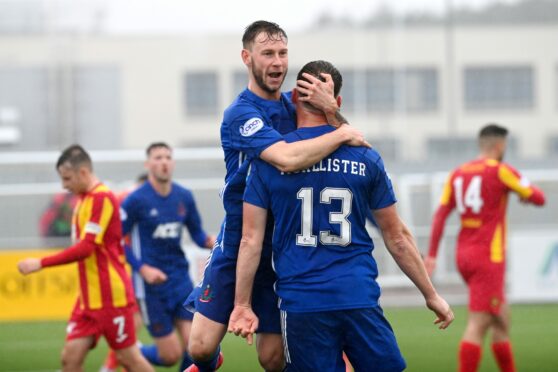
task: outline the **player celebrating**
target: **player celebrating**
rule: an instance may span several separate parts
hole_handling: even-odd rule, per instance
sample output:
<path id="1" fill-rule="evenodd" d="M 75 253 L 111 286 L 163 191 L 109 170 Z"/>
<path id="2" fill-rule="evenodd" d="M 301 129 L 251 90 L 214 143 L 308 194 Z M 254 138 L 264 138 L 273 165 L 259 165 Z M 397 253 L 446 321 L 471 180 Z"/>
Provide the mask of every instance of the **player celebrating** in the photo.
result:
<path id="1" fill-rule="evenodd" d="M 136 294 L 142 313 L 143 320 L 156 344 L 141 347 L 142 353 L 152 364 L 168 366 L 173 365 L 182 357 L 181 370 L 189 366 L 191 362 L 187 350 L 192 314 L 181 306 L 185 298 L 192 290 L 193 286 L 189 275 L 188 264 L 181 246 L 182 230 L 186 226 L 192 238 L 199 247 L 212 248 L 216 238 L 207 234 L 202 230 L 201 220 L 192 193 L 176 183 L 172 182 L 174 163 L 170 146 L 162 142 L 157 142 L 149 145 L 146 151 L 147 159 L 145 165 L 148 172 L 148 180 L 131 193 L 122 203 L 122 221 L 124 234 L 131 233 L 131 249 L 127 249 L 127 257 L 132 267 Z M 180 342 L 174 330 L 175 326 L 180 336 Z"/>
<path id="2" fill-rule="evenodd" d="M 195 310 L 189 346 L 189 351 L 195 363 L 189 370 L 213 371 L 219 363 L 219 344 L 226 333 L 229 317 L 234 305 L 235 270 L 242 225 L 242 198 L 250 159 L 259 157 L 286 172 L 309 167 L 344 143 L 359 145 L 365 144 L 361 134 L 349 125 L 342 125 L 336 131 L 311 140 L 294 143 L 286 143 L 281 135 L 295 130 L 295 114 L 289 96 L 280 92 L 288 67 L 287 35 L 277 24 L 258 20 L 247 27 L 243 37 L 242 59 L 248 70 L 249 76 L 248 86 L 226 110 L 221 127 L 221 141 L 224 152 L 227 171 L 225 179 L 226 184 L 222 195 L 226 216 L 202 282 L 189 298 L 189 303 L 195 302 Z M 281 371 L 284 366 L 277 299 L 273 289 L 275 275 L 271 267 L 270 250 L 266 250 L 258 274 L 258 283 L 254 289 L 254 306 L 261 319 L 258 331 L 257 347 L 260 364 L 267 371 Z M 330 90 L 330 85 L 313 78 L 315 84 L 307 83 L 301 88 L 310 95 L 306 97 L 333 116 L 339 112 Z"/>
<path id="3" fill-rule="evenodd" d="M 394 204 L 395 200 L 391 184 L 378 153 L 368 148 L 343 146 L 322 160 L 301 172 L 281 172 L 260 160 L 253 161 L 244 196 L 243 234 L 238 258 L 235 307 L 230 319 L 229 330 L 249 338 L 259 324 L 252 310 L 251 291 L 257 266 L 260 259 L 269 208 L 274 218 L 273 263 L 278 277 L 276 288 L 280 300 L 281 318 L 288 371 L 335 371 L 344 370 L 342 355 L 344 350 L 356 371 L 402 371 L 405 366 L 393 333 L 378 304 L 380 290 L 376 280 L 378 273 L 376 263 L 371 253 L 374 246 L 365 226 L 367 211 L 371 209 L 382 232 L 386 246 L 398 264 L 417 286 L 425 298 L 428 307 L 436 313 L 441 328 L 445 328 L 453 321 L 453 314 L 447 303 L 437 294 L 429 279 L 411 234 L 399 218 Z M 287 142 L 300 141 L 335 131 L 321 111 L 306 103 L 300 102 L 296 91 L 292 93 L 297 112 L 298 130 L 285 136 Z M 333 77 L 336 97 L 341 87 L 341 75 L 334 66 L 324 61 L 313 61 L 304 66 L 297 77 L 307 72 L 317 77 L 324 72 Z"/>
<path id="4" fill-rule="evenodd" d="M 463 372 L 476 371 L 481 358 L 483 340 L 488 330 L 492 330 L 492 350 L 501 371 L 515 371 L 513 355 L 509 335 L 510 316 L 504 293 L 505 275 L 506 226 L 505 217 L 509 191 L 517 193 L 523 202 L 539 205 L 543 205 L 545 201 L 542 191 L 533 186 L 512 167 L 502 162 L 506 148 L 507 129 L 494 123 L 483 127 L 479 134 L 480 158 L 462 165 L 451 173 L 445 185 L 440 204 L 433 221 L 429 252 L 425 262 L 430 275 L 435 269 L 437 252 L 446 219 L 455 207 L 458 211 L 461 223 L 457 244 L 457 266 L 459 271 L 469 288 L 469 313 L 468 322 L 459 349 L 459 370 Z"/>
<path id="5" fill-rule="evenodd" d="M 21 273 L 26 275 L 47 267 L 77 262 L 79 271 L 79 297 L 68 324 L 66 340 L 62 354 L 62 371 L 82 371 L 85 357 L 89 350 L 95 346 L 100 336 L 103 335 L 110 347 L 114 349 L 121 364 L 129 371 L 154 371 L 137 347 L 133 316 L 133 306 L 134 300 L 130 279 L 124 267 L 124 253 L 121 245 L 122 231 L 118 205 L 112 192 L 96 178 L 93 172 L 92 163 L 88 154 L 80 145 L 73 145 L 64 150 L 57 162 L 56 168 L 62 181 L 63 187 L 79 197 L 72 220 L 72 238 L 77 242 L 72 246 L 59 253 L 39 259 L 29 258 L 19 262 L 18 267 Z"/>

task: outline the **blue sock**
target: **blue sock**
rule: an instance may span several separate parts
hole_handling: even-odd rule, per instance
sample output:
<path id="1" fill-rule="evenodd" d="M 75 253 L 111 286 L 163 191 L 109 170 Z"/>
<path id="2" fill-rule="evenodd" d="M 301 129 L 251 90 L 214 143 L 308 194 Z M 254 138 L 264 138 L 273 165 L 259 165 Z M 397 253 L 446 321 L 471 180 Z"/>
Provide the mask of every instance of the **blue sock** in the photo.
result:
<path id="1" fill-rule="evenodd" d="M 218 361 L 220 350 L 220 346 L 219 346 L 216 351 L 212 358 L 206 361 L 194 361 L 194 363 L 198 368 L 200 372 L 213 372 L 215 369 Z"/>
<path id="2" fill-rule="evenodd" d="M 194 363 L 190 356 L 187 352 L 184 352 L 182 361 L 180 367 L 180 372 L 182 371 Z"/>
<path id="3" fill-rule="evenodd" d="M 157 348 L 155 344 L 151 345 L 141 345 L 140 349 L 143 355 L 152 365 L 161 366 L 165 366 L 166 364 L 160 359 Z"/>

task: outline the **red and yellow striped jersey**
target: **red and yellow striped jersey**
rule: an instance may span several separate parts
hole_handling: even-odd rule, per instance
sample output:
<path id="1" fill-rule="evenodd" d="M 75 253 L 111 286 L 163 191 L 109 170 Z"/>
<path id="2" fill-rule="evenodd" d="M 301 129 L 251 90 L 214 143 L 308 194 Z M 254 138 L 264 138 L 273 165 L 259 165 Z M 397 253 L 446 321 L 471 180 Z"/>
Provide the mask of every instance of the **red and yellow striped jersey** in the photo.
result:
<path id="1" fill-rule="evenodd" d="M 79 270 L 80 290 L 79 302 L 82 309 L 94 310 L 104 308 L 124 307 L 134 303 L 133 292 L 130 278 L 125 268 L 125 255 L 121 244 L 122 236 L 122 229 L 118 203 L 113 193 L 104 184 L 98 184 L 93 190 L 83 195 L 78 202 L 74 211 L 72 224 L 73 228 L 72 236 L 78 242 L 93 243 L 95 247 L 89 255 L 77 261 Z"/>
<path id="2" fill-rule="evenodd" d="M 510 191 L 517 193 L 521 199 L 539 205 L 544 204 L 544 194 L 537 188 L 531 185 L 528 180 L 521 176 L 517 170 L 506 164 L 493 159 L 478 159 L 462 165 L 451 173 L 445 184 L 439 207 L 433 222 L 429 255 L 435 258 L 445 221 L 448 216 L 454 208 L 458 210 L 461 226 L 458 238 L 458 250 L 463 249 L 476 251 L 478 259 L 488 258 L 489 262 L 498 263 L 504 262 L 505 257 L 506 235 L 506 212 L 508 201 L 508 195 Z"/>

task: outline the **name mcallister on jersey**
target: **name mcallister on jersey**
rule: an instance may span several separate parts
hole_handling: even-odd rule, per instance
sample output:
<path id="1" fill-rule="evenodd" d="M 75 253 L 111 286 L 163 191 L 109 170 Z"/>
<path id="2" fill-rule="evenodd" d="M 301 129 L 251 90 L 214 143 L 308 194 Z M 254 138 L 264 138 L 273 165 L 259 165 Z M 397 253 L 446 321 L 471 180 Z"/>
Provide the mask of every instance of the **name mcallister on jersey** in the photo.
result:
<path id="1" fill-rule="evenodd" d="M 292 174 L 312 172 L 330 172 L 350 174 L 354 175 L 365 176 L 366 167 L 365 163 L 360 162 L 352 160 L 341 159 L 335 158 L 326 158 L 315 164 L 312 167 L 298 171 L 292 172 L 281 172 L 281 175 L 288 174 Z"/>

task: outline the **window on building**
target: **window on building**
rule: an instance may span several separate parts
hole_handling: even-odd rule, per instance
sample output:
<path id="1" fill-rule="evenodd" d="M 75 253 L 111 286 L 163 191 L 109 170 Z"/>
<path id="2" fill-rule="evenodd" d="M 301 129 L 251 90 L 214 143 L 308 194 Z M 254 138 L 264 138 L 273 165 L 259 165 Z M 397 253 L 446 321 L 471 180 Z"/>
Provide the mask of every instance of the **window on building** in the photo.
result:
<path id="1" fill-rule="evenodd" d="M 469 110 L 484 109 L 525 109 L 534 107 L 534 73 L 532 67 L 527 66 L 501 67 L 471 67 L 465 68 L 464 75 L 464 90 L 465 108 Z"/>
<path id="2" fill-rule="evenodd" d="M 216 72 L 188 72 L 185 76 L 185 93 L 186 111 L 188 115 L 213 115 L 218 114 L 219 110 L 218 101 L 218 77 Z"/>
<path id="3" fill-rule="evenodd" d="M 549 155 L 554 157 L 558 156 L 558 135 L 552 135 L 554 136 L 550 136 L 547 140 L 547 150 Z"/>
<path id="4" fill-rule="evenodd" d="M 438 161 L 444 161 L 450 159 L 456 162 L 463 161 L 476 157 L 478 153 L 478 148 L 477 139 L 474 137 L 455 137 L 451 138 L 447 137 L 436 137 L 427 139 L 427 152 L 429 160 Z"/>
<path id="5" fill-rule="evenodd" d="M 360 112 L 365 111 L 365 102 L 364 81 L 365 79 L 363 70 L 347 69 L 340 69 L 343 79 L 343 85 L 340 94 L 342 97 L 342 103 L 341 110 L 348 112 Z"/>
<path id="6" fill-rule="evenodd" d="M 72 72 L 74 85 L 72 94 L 75 104 L 75 110 L 73 119 L 77 141 L 87 149 L 109 149 L 118 148 L 121 144 L 122 132 L 120 106 L 120 71 L 118 67 L 113 65 L 85 65 L 75 67 Z M 106 133 L 112 133 L 108 137 Z"/>
<path id="7" fill-rule="evenodd" d="M 427 139 L 427 152 L 429 160 L 442 161 L 451 160 L 455 162 L 459 162 L 469 160 L 475 158 L 478 154 L 479 150 L 478 145 L 478 140 L 476 136 L 472 136 L 470 137 L 456 137 L 452 138 L 444 137 L 435 137 Z M 516 158 L 518 153 L 518 142 L 516 137 L 512 136 L 508 136 L 507 141 L 506 154 L 506 158 Z"/>
<path id="8" fill-rule="evenodd" d="M 366 72 L 366 93 L 367 109 L 372 112 L 381 111 L 426 111 L 438 109 L 438 81 L 437 70 L 430 68 L 413 68 L 411 69 L 371 69 Z"/>
<path id="9" fill-rule="evenodd" d="M 234 71 L 233 74 L 232 79 L 233 77 L 232 85 L 231 100 L 233 99 L 248 86 L 248 77 L 246 69 L 245 69 L 243 70 Z"/>
<path id="10" fill-rule="evenodd" d="M 401 153 L 401 142 L 398 138 L 380 137 L 373 137 L 368 139 L 369 142 L 373 144 L 373 148 L 380 153 L 384 161 L 394 161 L 398 160 Z"/>

